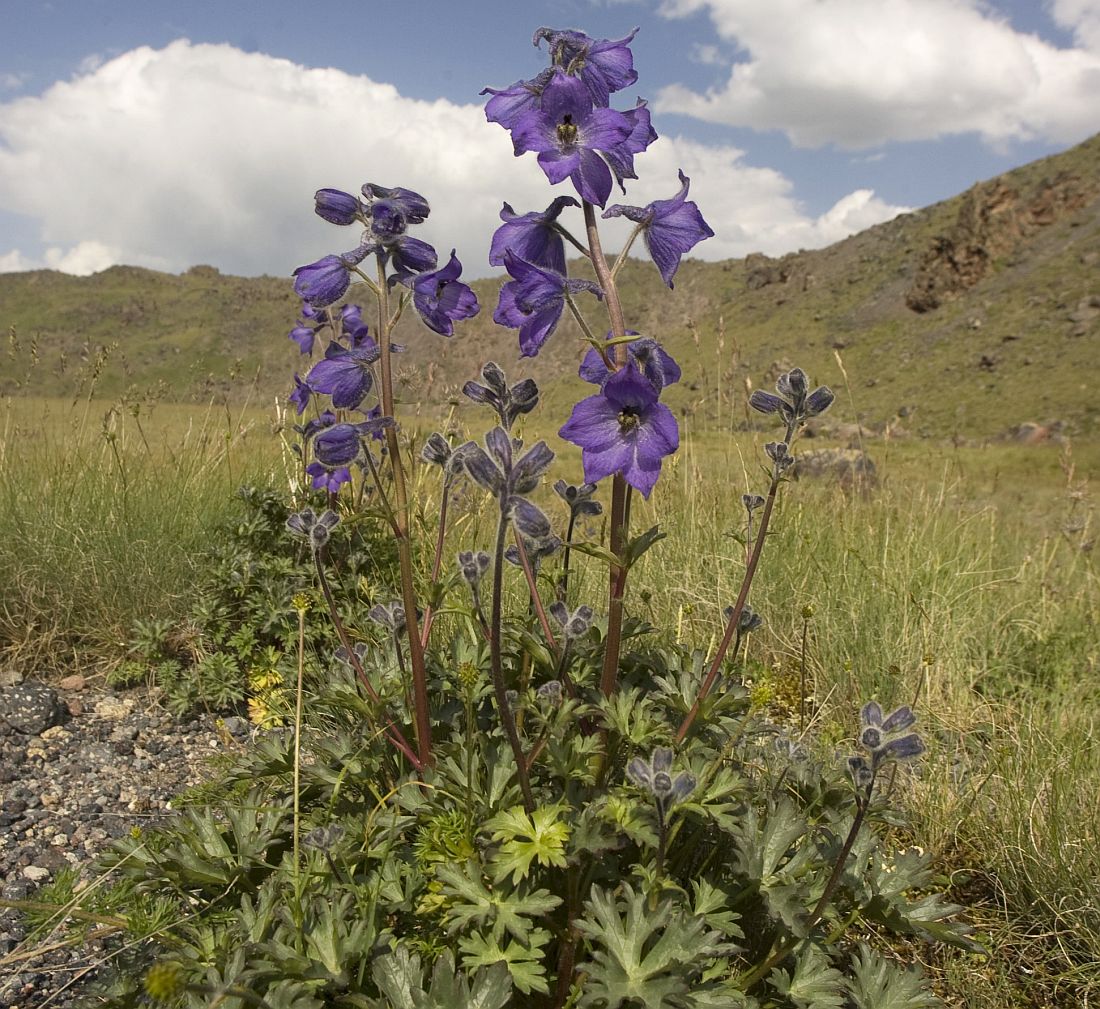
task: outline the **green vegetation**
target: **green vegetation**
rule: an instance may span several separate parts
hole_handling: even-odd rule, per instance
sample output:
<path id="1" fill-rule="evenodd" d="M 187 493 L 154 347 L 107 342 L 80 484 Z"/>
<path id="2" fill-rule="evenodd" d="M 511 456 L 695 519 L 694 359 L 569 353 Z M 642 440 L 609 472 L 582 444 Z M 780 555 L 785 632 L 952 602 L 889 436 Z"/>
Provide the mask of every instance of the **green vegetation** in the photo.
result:
<path id="1" fill-rule="evenodd" d="M 968 905 L 990 957 L 938 953 L 932 962 L 944 994 L 983 1009 L 1013 1005 L 1075 1004 L 1099 991 L 1100 926 L 1093 897 L 1100 868 L 1094 801 L 1100 782 L 1097 735 L 1100 587 L 1091 548 L 1092 506 L 1082 474 L 1095 460 L 1095 445 L 975 448 L 867 441 L 879 468 L 879 486 L 862 494 L 803 480 L 781 500 L 752 602 L 767 622 L 749 641 L 746 687 L 754 709 L 796 732 L 806 626 L 807 726 L 824 745 L 849 738 L 859 702 L 873 695 L 887 706 L 917 700 L 931 747 L 918 775 L 898 780 L 910 824 L 897 840 L 925 847 L 950 895 Z M 260 413 L 189 412 L 159 405 L 137 415 L 96 404 L 17 401 L 7 402 L 3 465 L 5 571 L 16 573 L 5 589 L 5 661 L 28 668 L 128 668 L 120 660 L 145 661 L 181 627 L 190 626 L 209 654 L 231 654 L 246 671 L 277 645 L 279 682 L 287 683 L 286 637 L 294 619 L 287 602 L 309 571 L 279 557 L 275 497 L 234 493 L 243 480 L 285 487 L 288 470 L 276 435 Z M 652 503 L 637 502 L 639 528 L 658 523 L 670 534 L 641 561 L 633 612 L 676 630 L 671 646 L 711 648 L 743 567 L 738 496 L 753 483 L 754 435 L 701 430 L 686 442 Z M 484 525 L 472 500 L 446 552 L 458 549 Z M 310 668 L 333 645 L 320 618 L 311 621 Z M 357 620 L 385 586 L 370 576 L 347 615 Z M 195 611 L 234 601 L 236 620 L 196 622 Z M 595 565 L 577 581 L 578 599 L 598 591 L 602 579 Z M 334 717 L 317 680 L 309 703 Z M 260 558 L 265 575 L 240 583 Z M 213 529 L 224 549 L 211 550 Z"/>
<path id="2" fill-rule="evenodd" d="M 546 705 L 529 689 L 516 698 L 542 794 L 521 808 L 513 755 L 493 728 L 486 653 L 455 579 L 430 577 L 437 488 L 412 461 L 428 429 L 464 434 L 471 415 L 452 401 L 486 356 L 513 361 L 512 339 L 483 314 L 454 342 L 398 332 L 413 345 L 431 338 L 437 365 L 398 368 L 418 538 L 414 578 L 438 614 L 428 663 L 439 761 L 422 788 L 399 769 L 350 666 L 339 662 L 308 551 L 285 531 L 290 511 L 329 503 L 296 490 L 300 461 L 282 440 L 287 417 L 237 401 L 228 372 L 247 359 L 253 404 L 280 399 L 292 347 L 279 339 L 297 308 L 284 281 L 228 279 L 205 267 L 176 278 L 122 267 L 83 281 L 44 273 L 0 278 L 0 307 L 11 330 L 0 425 L 0 658 L 29 674 L 100 669 L 113 684 L 147 684 L 149 703 L 243 711 L 260 723 L 294 725 L 294 678 L 304 678 L 303 766 L 289 733 L 274 733 L 185 797 L 181 819 L 167 832 L 136 833 L 85 900 L 68 874 L 41 895 L 32 926 L 52 922 L 51 903 L 124 935 L 117 1006 L 135 1004 L 142 973 L 151 996 L 222 991 L 226 1007 L 249 1001 L 241 986 L 262 988 L 270 1006 L 319 1006 L 319 991 L 357 991 L 349 1006 L 396 1004 L 492 1006 L 546 987 L 552 925 L 569 865 L 615 865 L 566 919 L 590 945 L 583 1004 L 613 1004 L 618 995 L 671 1005 L 931 1006 L 915 976 L 886 963 L 922 961 L 946 1003 L 981 1008 L 1082 1005 L 1100 997 L 1100 838 L 1095 805 L 1100 786 L 1100 595 L 1088 477 L 1100 461 L 1089 347 L 1100 312 L 1090 270 L 1100 259 L 1100 142 L 1095 142 L 814 254 L 682 267 L 673 299 L 649 304 L 650 265 L 630 264 L 620 278 L 629 313 L 684 363 L 684 381 L 668 391 L 686 434 L 652 501 L 635 500 L 631 524 L 668 533 L 637 564 L 624 634 L 621 692 L 605 701 Z M 797 450 L 856 443 L 877 463 L 877 479 L 845 487 L 805 478 L 782 492 L 750 602 L 766 621 L 726 670 L 729 688 L 709 699 L 672 772 L 689 770 L 696 784 L 663 806 L 622 752 L 599 804 L 577 799 L 601 770 L 589 725 L 609 726 L 656 770 L 658 745 L 687 708 L 746 565 L 741 493 L 758 490 L 763 430 L 745 408 L 750 385 L 794 358 L 838 392 L 835 415 Z M 367 648 L 359 676 L 397 710 L 408 685 L 392 638 L 365 618 L 372 604 L 393 599 L 395 557 L 370 499 L 357 519 L 339 524 L 326 549 L 345 624 Z M 928 750 L 915 773 L 891 766 L 862 798 L 838 769 L 869 697 L 889 709 L 914 704 Z M 576 390 L 573 346 L 564 333 L 530 368 L 548 392 L 521 434 L 551 439 Z M 521 687 L 553 671 L 550 653 L 522 625 L 528 595 L 519 573 L 510 570 L 505 609 L 518 616 L 503 657 Z M 494 520 L 479 494 L 457 491 L 442 557 L 485 543 Z M 595 602 L 606 590 L 606 566 L 575 555 L 574 600 Z M 829 941 L 784 962 L 800 929 L 815 927 L 822 894 L 833 900 Z M 599 679 L 600 629 L 578 638 L 573 673 L 582 687 Z M 1065 421 L 1039 445 L 989 441 L 1023 421 Z M 948 926 L 937 892 L 963 907 L 983 950 Z M 861 838 L 849 873 L 830 878 L 846 835 Z M 751 966 L 727 985 L 731 943 Z M 747 978 L 761 999 L 725 1002 Z M 564 446 L 557 467 L 575 475 L 579 453 Z M 950 244 L 957 276 L 930 252 Z M 585 536 L 605 543 L 605 518 L 595 518 Z M 216 403 L 208 408 L 167 406 L 164 397 Z M 719 867 L 723 892 L 699 868 Z"/>
<path id="3" fill-rule="evenodd" d="M 761 255 L 721 263 L 683 262 L 674 290 L 653 298 L 653 264 L 632 260 L 618 280 L 627 317 L 644 333 L 657 337 L 684 368 L 684 381 L 670 391 L 669 405 L 710 425 L 744 412 L 745 383 L 778 374 L 777 364 L 797 360 L 813 377 L 839 390 L 846 384 L 836 354 L 852 377 L 858 415 L 870 426 L 899 423 L 916 437 L 982 439 L 1001 436 L 1021 423 L 1062 421 L 1078 438 L 1100 434 L 1100 412 L 1090 378 L 1100 323 L 1100 137 L 1063 153 L 1022 167 L 952 200 L 897 218 L 825 249 L 770 259 Z M 226 277 L 209 267 L 196 267 L 181 277 L 119 266 L 85 279 L 45 271 L 0 275 L 0 328 L 9 332 L 7 358 L 0 370 L 0 394 L 148 396 L 206 404 L 213 396 L 238 401 L 249 379 L 251 402 L 266 404 L 289 393 L 288 366 L 294 348 L 285 340 L 298 306 L 287 279 Z M 473 285 L 484 308 L 452 340 L 441 341 L 410 318 L 401 321 L 396 336 L 411 349 L 397 367 L 396 382 L 408 403 L 445 404 L 487 359 L 515 362 L 514 335 L 491 322 L 498 281 L 485 279 Z M 575 323 L 565 321 L 559 338 L 514 374 L 537 379 L 549 409 L 577 399 Z M 906 304 L 922 276 L 962 286 L 943 295 L 940 307 L 918 314 Z M 947 240 L 956 258 L 927 263 Z M 459 249 L 462 259 L 473 262 L 483 251 Z"/>

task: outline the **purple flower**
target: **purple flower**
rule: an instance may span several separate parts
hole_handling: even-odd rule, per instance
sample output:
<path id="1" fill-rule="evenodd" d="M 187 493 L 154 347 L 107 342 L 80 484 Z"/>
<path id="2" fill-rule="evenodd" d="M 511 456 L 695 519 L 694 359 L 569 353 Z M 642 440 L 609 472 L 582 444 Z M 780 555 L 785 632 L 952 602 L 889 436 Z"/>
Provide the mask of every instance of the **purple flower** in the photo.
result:
<path id="1" fill-rule="evenodd" d="M 665 387 L 679 381 L 681 377 L 681 368 L 658 342 L 650 338 L 641 338 L 626 345 L 630 360 L 653 385 L 658 393 Z M 586 381 L 601 386 L 612 373 L 605 362 L 603 357 L 594 347 L 586 353 L 579 370 L 579 376 Z M 634 335 L 634 331 L 627 331 L 627 335 Z M 613 334 L 607 333 L 609 340 Z"/>
<path id="2" fill-rule="evenodd" d="M 350 283 L 350 269 L 359 264 L 371 250 L 371 246 L 362 246 L 342 255 L 329 255 L 314 263 L 297 268 L 293 274 L 295 278 L 294 289 L 297 294 L 315 308 L 323 308 L 332 304 L 343 296 Z"/>
<path id="3" fill-rule="evenodd" d="M 434 269 L 437 264 L 437 255 L 435 249 L 429 244 L 421 240 L 403 235 L 385 248 L 392 263 L 394 274 L 390 279 L 390 283 L 399 282 L 408 285 L 420 274 Z"/>
<path id="4" fill-rule="evenodd" d="M 318 333 L 327 326 L 331 325 L 330 312 L 326 309 L 316 309 L 307 302 L 303 302 L 298 322 L 288 335 L 290 339 L 297 343 L 302 354 L 312 354 Z"/>
<path id="5" fill-rule="evenodd" d="M 603 214 L 604 218 L 623 216 L 642 226 L 646 246 L 665 283 L 672 289 L 674 275 L 680 263 L 681 257 L 701 241 L 714 235 L 712 229 L 707 225 L 694 201 L 687 201 L 689 179 L 680 170 L 681 191 L 672 199 L 655 201 L 642 208 L 617 205 L 608 208 Z"/>
<path id="6" fill-rule="evenodd" d="M 302 354 L 312 354 L 315 338 L 316 331 L 315 329 L 299 325 L 293 328 L 288 335 L 291 340 L 295 341 L 298 345 Z"/>
<path id="7" fill-rule="evenodd" d="M 556 220 L 565 206 L 581 206 L 574 198 L 569 196 L 559 196 L 543 213 L 532 212 L 517 216 L 508 203 L 504 203 L 500 216 L 504 223 L 497 229 L 492 238 L 489 260 L 490 265 L 499 266 L 504 265 L 504 254 L 509 250 L 522 259 L 536 266 L 544 267 L 560 274 L 566 274 L 564 242 L 556 225 Z"/>
<path id="8" fill-rule="evenodd" d="M 324 422 L 310 429 L 308 424 L 306 437 L 312 436 L 312 448 L 315 459 L 306 468 L 315 488 L 336 492 L 342 484 L 351 481 L 350 465 L 361 458 L 363 438 L 373 437 L 384 428 L 392 426 L 393 418 L 380 416 L 356 423 L 343 422 L 334 424 L 335 416 L 326 411 L 322 417 Z"/>
<path id="9" fill-rule="evenodd" d="M 326 221 L 339 225 L 349 225 L 363 218 L 362 205 L 358 198 L 342 191 L 328 188 L 319 190 L 315 194 L 315 213 Z"/>
<path id="10" fill-rule="evenodd" d="M 315 460 L 306 467 L 306 472 L 312 479 L 312 486 L 316 489 L 323 490 L 330 493 L 338 493 L 342 484 L 351 482 L 351 473 L 348 467 L 341 467 L 331 470 Z"/>
<path id="11" fill-rule="evenodd" d="M 555 330 L 564 309 L 566 293 L 576 293 L 585 289 L 602 299 L 602 291 L 593 282 L 568 279 L 561 274 L 535 266 L 507 250 L 504 254 L 504 263 L 513 279 L 502 286 L 498 306 L 494 314 L 494 321 L 510 328 L 518 328 L 522 356 L 536 356 L 544 343 Z"/>
<path id="12" fill-rule="evenodd" d="M 578 76 L 586 87 L 595 105 L 607 106 L 610 95 L 635 83 L 639 76 L 633 68 L 633 58 L 629 45 L 637 33 L 637 27 L 627 36 L 618 40 L 594 39 L 581 32 L 573 30 L 558 30 L 542 27 L 535 32 L 532 43 L 537 47 L 545 39 L 554 67 L 560 67 L 568 74 Z"/>
<path id="13" fill-rule="evenodd" d="M 359 426 L 348 423 L 337 423 L 322 430 L 314 436 L 312 444 L 315 457 L 325 468 L 333 469 L 348 465 L 359 456 L 361 448 Z"/>
<path id="14" fill-rule="evenodd" d="M 479 307 L 475 294 L 467 285 L 458 281 L 462 268 L 453 249 L 449 263 L 438 271 L 420 274 L 413 282 L 414 304 L 424 323 L 435 332 L 448 337 L 453 335 L 455 321 L 472 317 L 478 313 Z"/>
<path id="15" fill-rule="evenodd" d="M 623 113 L 631 125 L 631 134 L 619 147 L 603 152 L 621 189 L 624 179 L 637 179 L 633 162 L 634 155 L 645 151 L 652 142 L 657 139 L 657 135 L 651 124 L 651 115 L 644 100 L 638 99 L 635 108 Z"/>
<path id="16" fill-rule="evenodd" d="M 366 183 L 362 188 L 363 195 L 368 201 L 372 218 L 378 217 L 380 230 L 391 230 L 400 218 L 402 231 L 407 224 L 421 224 L 429 215 L 430 209 L 427 200 L 418 193 L 402 187 L 386 188 L 373 183 Z"/>
<path id="17" fill-rule="evenodd" d="M 338 408 L 356 408 L 370 391 L 373 381 L 371 367 L 380 357 L 379 347 L 362 326 L 356 341 L 349 349 L 334 341 L 328 345 L 324 359 L 316 364 L 308 374 L 306 381 L 313 392 L 325 393 L 331 396 L 333 405 Z"/>
<path id="18" fill-rule="evenodd" d="M 516 116 L 511 129 L 514 149 L 517 156 L 529 151 L 537 152 L 539 163 L 552 185 L 570 178 L 582 198 L 601 207 L 605 205 L 612 186 L 611 170 L 599 152 L 612 152 L 630 139 L 636 124 L 622 113 L 608 108 L 594 108 L 589 93 L 581 80 L 558 70 L 543 91 L 539 111 L 529 111 Z"/>
<path id="19" fill-rule="evenodd" d="M 488 122 L 498 123 L 506 129 L 511 130 L 519 117 L 526 113 L 538 110 L 544 88 L 554 75 L 553 69 L 546 69 L 531 81 L 519 81 L 505 89 L 484 88 L 480 93 L 493 95 L 486 104 L 485 115 Z"/>
<path id="20" fill-rule="evenodd" d="M 298 373 L 294 373 L 295 390 L 288 396 L 288 401 L 295 404 L 297 413 L 300 416 L 307 407 L 313 391 L 307 382 L 303 382 Z"/>
<path id="21" fill-rule="evenodd" d="M 581 447 L 585 481 L 592 484 L 612 474 L 621 474 L 629 484 L 648 498 L 660 473 L 662 459 L 676 450 L 679 443 L 677 423 L 670 410 L 658 401 L 657 389 L 636 368 L 627 366 L 609 376 L 598 393 L 576 404 L 569 419 L 559 432 L 561 437 Z"/>

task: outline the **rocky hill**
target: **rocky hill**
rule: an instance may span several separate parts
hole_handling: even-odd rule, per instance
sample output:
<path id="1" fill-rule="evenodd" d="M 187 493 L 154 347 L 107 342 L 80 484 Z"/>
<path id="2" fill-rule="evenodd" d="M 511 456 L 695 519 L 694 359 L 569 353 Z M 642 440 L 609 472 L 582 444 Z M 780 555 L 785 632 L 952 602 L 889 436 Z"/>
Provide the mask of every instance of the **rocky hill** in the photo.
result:
<path id="1" fill-rule="evenodd" d="M 684 366 L 684 380 L 671 396 L 677 410 L 713 424 L 743 417 L 747 391 L 793 363 L 838 388 L 867 424 L 893 423 L 916 434 L 991 437 L 1025 423 L 1059 425 L 1078 436 L 1100 435 L 1100 403 L 1091 380 L 1100 350 L 1100 142 L 1100 138 L 977 185 L 958 197 L 898 218 L 829 247 L 772 258 L 759 255 L 719 263 L 685 262 L 670 293 L 648 262 L 631 262 L 622 273 L 622 293 L 630 326 L 663 340 Z M 298 307 L 288 279 L 229 277 L 203 265 L 178 276 L 122 266 L 82 279 L 47 271 L 0 275 L 0 322 L 10 337 L 0 376 L 0 394 L 35 394 L 153 395 L 175 400 L 267 400 L 286 394 L 291 371 L 304 365 L 286 336 Z M 572 322 L 565 323 L 537 361 L 519 362 L 515 334 L 491 323 L 499 280 L 475 284 L 484 309 L 449 342 L 426 331 L 413 319 L 403 319 L 400 336 L 411 347 L 399 370 L 407 399 L 445 401 L 491 356 L 515 374 L 534 374 L 560 406 L 583 389 L 574 372 L 580 349 Z"/>

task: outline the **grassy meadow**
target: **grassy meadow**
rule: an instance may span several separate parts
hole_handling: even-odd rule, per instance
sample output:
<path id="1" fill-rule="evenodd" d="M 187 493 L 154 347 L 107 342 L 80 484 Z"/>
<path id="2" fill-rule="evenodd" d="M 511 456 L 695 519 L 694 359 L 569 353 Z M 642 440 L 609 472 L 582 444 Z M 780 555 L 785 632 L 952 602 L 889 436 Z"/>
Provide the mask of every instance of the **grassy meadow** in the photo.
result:
<path id="1" fill-rule="evenodd" d="M 1100 998 L 1100 647 L 1100 587 L 1093 548 L 1094 520 L 1087 477 L 1100 457 L 1096 444 L 982 445 L 877 438 L 864 445 L 878 466 L 877 485 L 848 491 L 830 482 L 803 480 L 784 487 L 751 601 L 766 626 L 750 640 L 747 669 L 755 702 L 776 719 L 838 748 L 851 733 L 861 703 L 875 697 L 886 707 L 914 701 L 932 749 L 904 786 L 911 827 L 897 839 L 935 851 L 945 887 L 968 911 L 989 958 L 916 946 L 898 953 L 927 963 L 947 1004 L 980 1008 L 1083 1005 Z M 297 464 L 281 434 L 291 419 L 264 405 L 237 407 L 8 398 L 0 402 L 0 569 L 5 573 L 0 610 L 0 662 L 32 676 L 105 672 L 125 656 L 135 620 L 177 619 L 202 581 L 211 530 L 238 514 L 234 490 L 246 482 L 288 490 Z M 668 534 L 633 573 L 629 609 L 706 650 L 720 635 L 720 609 L 733 601 L 744 565 L 740 495 L 763 485 L 758 462 L 768 430 L 729 431 L 738 419 L 732 410 L 722 425 L 686 420 L 681 452 L 671 460 L 651 502 L 638 501 L 631 521 L 638 530 L 658 523 Z M 572 449 L 551 436 L 559 421 L 545 406 L 527 421 L 526 437 L 547 436 L 561 453 L 556 474 L 575 477 L 580 468 Z M 603 583 L 595 565 L 581 576 L 578 597 L 598 604 Z M 459 521 L 445 556 L 451 556 L 479 526 Z M 417 445 L 430 429 L 428 418 L 406 418 Z"/>

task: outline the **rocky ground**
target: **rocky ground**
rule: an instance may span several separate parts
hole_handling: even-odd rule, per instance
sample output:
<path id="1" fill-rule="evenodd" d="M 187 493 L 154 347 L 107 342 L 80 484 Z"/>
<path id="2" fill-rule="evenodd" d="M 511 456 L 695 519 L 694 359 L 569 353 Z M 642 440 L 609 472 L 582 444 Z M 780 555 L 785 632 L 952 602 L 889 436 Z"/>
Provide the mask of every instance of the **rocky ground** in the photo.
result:
<path id="1" fill-rule="evenodd" d="M 62 869 L 74 866 L 83 881 L 97 878 L 91 860 L 117 837 L 165 816 L 175 795 L 203 778 L 209 756 L 235 746 L 248 732 L 248 723 L 234 717 L 221 722 L 213 716 L 178 723 L 142 691 L 118 693 L 97 688 L 74 675 L 53 686 L 26 682 L 0 683 L 0 900 L 33 900 L 37 889 L 51 882 Z M 104 956 L 103 948 L 65 945 L 63 930 L 29 939 L 20 913 L 0 907 L 0 1009 L 78 1006 Z"/>

